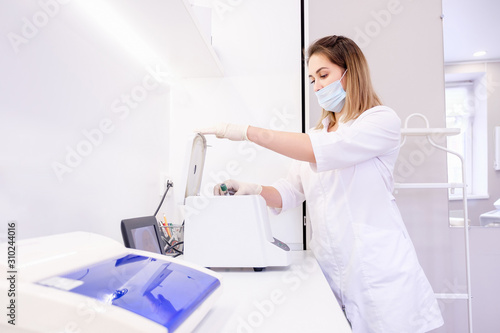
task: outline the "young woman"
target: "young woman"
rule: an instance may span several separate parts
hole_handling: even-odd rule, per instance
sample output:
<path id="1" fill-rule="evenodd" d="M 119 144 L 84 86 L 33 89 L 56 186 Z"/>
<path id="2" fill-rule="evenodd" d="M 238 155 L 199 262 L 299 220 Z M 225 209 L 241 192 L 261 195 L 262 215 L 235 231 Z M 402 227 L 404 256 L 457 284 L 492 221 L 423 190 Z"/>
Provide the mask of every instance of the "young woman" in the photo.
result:
<path id="1" fill-rule="evenodd" d="M 232 140 L 248 140 L 279 153 L 295 159 L 287 178 L 280 180 L 271 187 L 229 180 L 224 183 L 237 194 L 260 194 L 275 212 L 279 213 L 307 201 L 312 231 L 310 246 L 339 303 L 343 308 L 354 332 L 379 332 L 384 333 L 425 332 L 441 326 L 443 322 L 433 291 L 419 263 L 413 246 L 393 197 L 393 170 L 399 151 L 401 121 L 392 109 L 382 105 L 372 86 L 367 62 L 361 50 L 351 39 L 341 36 L 329 36 L 316 41 L 308 50 L 309 77 L 323 111 L 317 126 L 307 134 L 284 132 L 242 125 L 222 124 L 201 132 Z M 217 186 L 214 194 L 220 194 Z"/>

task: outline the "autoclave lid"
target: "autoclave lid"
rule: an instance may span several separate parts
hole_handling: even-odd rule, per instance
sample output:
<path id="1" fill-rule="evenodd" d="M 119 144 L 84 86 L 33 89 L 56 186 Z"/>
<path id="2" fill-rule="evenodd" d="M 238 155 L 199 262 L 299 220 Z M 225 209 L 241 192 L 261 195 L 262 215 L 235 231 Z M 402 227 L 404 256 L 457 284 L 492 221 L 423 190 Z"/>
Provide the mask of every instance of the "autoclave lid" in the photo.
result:
<path id="1" fill-rule="evenodd" d="M 191 152 L 186 173 L 187 171 L 186 179 L 185 198 L 190 196 L 194 196 L 199 195 L 200 191 L 201 184 L 205 160 L 207 146 L 206 139 L 201 133 L 196 133 L 193 138 L 191 148 Z"/>

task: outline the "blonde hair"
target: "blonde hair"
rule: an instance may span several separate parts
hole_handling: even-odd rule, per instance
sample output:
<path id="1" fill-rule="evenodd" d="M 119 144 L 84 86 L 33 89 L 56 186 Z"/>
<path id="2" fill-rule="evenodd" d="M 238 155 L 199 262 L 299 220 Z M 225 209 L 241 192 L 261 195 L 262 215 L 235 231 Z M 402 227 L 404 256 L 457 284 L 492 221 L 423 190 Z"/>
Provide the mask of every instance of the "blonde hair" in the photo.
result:
<path id="1" fill-rule="evenodd" d="M 308 50 L 308 64 L 310 57 L 314 54 L 320 54 L 326 57 L 330 61 L 347 71 L 343 80 L 346 80 L 346 98 L 342 113 L 342 121 L 346 122 L 350 120 L 355 119 L 363 112 L 375 106 L 383 104 L 374 90 L 371 81 L 369 69 L 366 59 L 361 50 L 354 41 L 346 37 L 334 35 L 322 38 L 313 43 Z M 322 114 L 318 123 L 315 129 L 323 129 L 322 120 L 328 117 L 330 121 L 330 127 L 334 126 L 337 120 L 334 112 L 327 111 L 323 109 Z"/>

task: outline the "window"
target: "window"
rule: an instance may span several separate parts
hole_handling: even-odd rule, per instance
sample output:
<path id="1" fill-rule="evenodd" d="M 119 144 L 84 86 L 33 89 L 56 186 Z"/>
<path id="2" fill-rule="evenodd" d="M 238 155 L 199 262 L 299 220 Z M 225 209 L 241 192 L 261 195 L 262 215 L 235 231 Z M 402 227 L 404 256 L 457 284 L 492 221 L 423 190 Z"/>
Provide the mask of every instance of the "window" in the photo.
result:
<path id="1" fill-rule="evenodd" d="M 448 148 L 455 152 L 457 152 L 464 157 L 466 172 L 466 182 L 469 183 L 472 178 L 471 148 L 472 146 L 472 126 L 474 114 L 473 85 L 471 82 L 464 82 L 457 84 L 447 85 L 446 92 L 446 124 L 447 128 L 460 128 L 460 135 L 448 137 L 447 144 Z M 454 183 L 462 183 L 462 163 L 458 158 L 452 155 L 448 155 L 448 181 Z M 468 195 L 472 194 L 469 186 Z"/>
<path id="2" fill-rule="evenodd" d="M 448 148 L 464 156 L 464 161 L 466 172 L 467 195 L 471 199 L 487 197 L 487 118 L 487 111 L 486 106 L 487 98 L 486 79 L 484 73 L 467 73 L 447 75 L 445 92 L 446 100 L 446 127 L 451 128 L 460 128 L 460 134 L 446 138 Z M 455 156 L 448 153 L 448 181 L 452 183 L 462 183 L 462 166 L 460 160 Z M 462 189 L 458 189 L 450 193 L 450 199 L 462 199 Z"/>

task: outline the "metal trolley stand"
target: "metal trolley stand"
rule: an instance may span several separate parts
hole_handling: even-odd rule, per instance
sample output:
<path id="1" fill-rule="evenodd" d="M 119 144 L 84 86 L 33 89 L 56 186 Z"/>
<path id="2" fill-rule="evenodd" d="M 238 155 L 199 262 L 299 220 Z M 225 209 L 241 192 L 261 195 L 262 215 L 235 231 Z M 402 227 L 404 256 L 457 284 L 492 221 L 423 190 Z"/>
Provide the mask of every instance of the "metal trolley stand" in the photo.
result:
<path id="1" fill-rule="evenodd" d="M 467 300 L 468 310 L 468 316 L 469 332 L 473 333 L 472 320 L 472 298 L 471 293 L 470 270 L 469 235 L 468 211 L 467 198 L 464 157 L 456 152 L 452 151 L 445 147 L 439 145 L 433 140 L 432 135 L 443 135 L 448 136 L 460 134 L 460 129 L 450 128 L 430 128 L 427 118 L 423 115 L 415 112 L 406 118 L 404 126 L 401 131 L 402 138 L 401 147 L 405 144 L 408 136 L 422 136 L 426 137 L 430 144 L 434 147 L 438 149 L 454 155 L 460 159 L 462 167 L 462 183 L 395 183 L 395 189 L 451 189 L 462 188 L 462 198 L 464 214 L 465 257 L 466 273 L 466 279 L 467 293 L 463 294 L 459 293 L 436 293 L 437 299 Z M 420 117 L 425 121 L 426 127 L 422 128 L 408 128 L 409 120 L 414 117 Z"/>

